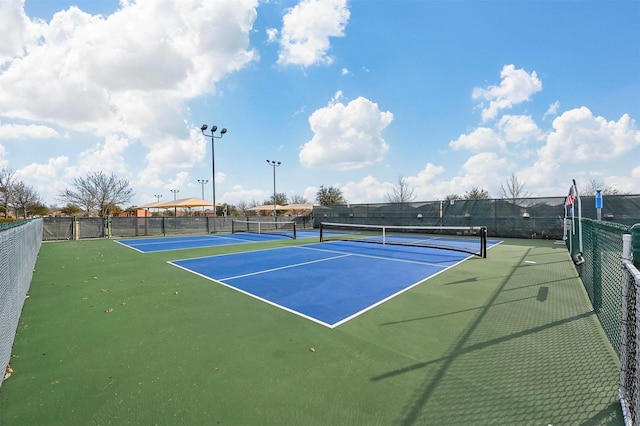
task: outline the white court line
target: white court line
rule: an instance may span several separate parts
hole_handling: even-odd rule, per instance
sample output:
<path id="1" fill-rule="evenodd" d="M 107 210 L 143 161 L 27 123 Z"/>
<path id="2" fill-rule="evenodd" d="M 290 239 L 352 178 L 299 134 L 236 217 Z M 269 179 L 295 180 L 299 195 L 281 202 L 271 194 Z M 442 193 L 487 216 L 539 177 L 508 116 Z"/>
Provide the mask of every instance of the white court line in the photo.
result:
<path id="1" fill-rule="evenodd" d="M 146 253 L 146 252 L 135 247 L 124 243 L 119 240 L 115 240 L 116 243 L 118 243 L 127 248 L 132 249 L 139 252 L 140 253 Z"/>
<path id="2" fill-rule="evenodd" d="M 349 254 L 343 254 L 342 255 L 310 261 L 283 266 L 281 267 L 268 269 L 240 275 L 230 277 L 220 278 L 220 280 L 227 280 L 227 281 L 245 277 L 257 275 L 291 268 L 327 261 L 352 256 Z"/>
<path id="3" fill-rule="evenodd" d="M 172 262 L 167 262 L 170 264 L 186 271 L 223 286 L 268 304 L 291 313 L 327 327 L 330 328 L 334 328 L 334 326 L 318 319 L 274 302 L 268 299 L 259 296 L 255 294 L 214 278 L 194 271 Z"/>
<path id="4" fill-rule="evenodd" d="M 162 238 L 162 241 L 157 241 L 141 242 L 136 244 L 136 246 L 143 246 L 164 245 L 173 243 L 177 244 L 196 241 L 212 241 L 218 238 L 207 237 L 194 239 L 182 239 L 185 237 L 168 237 L 171 238 L 176 238 L 172 241 L 167 238 Z M 134 247 L 126 243 L 129 240 L 116 240 L 120 243 L 129 247 Z"/>
<path id="5" fill-rule="evenodd" d="M 447 268 L 447 265 L 443 265 L 439 263 L 426 262 L 410 260 L 402 259 L 397 259 L 381 256 L 368 255 L 353 253 L 348 253 L 353 256 L 354 256 L 384 260 L 405 263 L 433 266 L 443 268 Z M 324 249 L 317 248 L 305 246 L 299 246 L 299 248 L 310 250 L 325 252 L 334 253 L 345 253 L 344 251 Z M 324 243 L 327 244 L 332 244 L 330 243 Z"/>

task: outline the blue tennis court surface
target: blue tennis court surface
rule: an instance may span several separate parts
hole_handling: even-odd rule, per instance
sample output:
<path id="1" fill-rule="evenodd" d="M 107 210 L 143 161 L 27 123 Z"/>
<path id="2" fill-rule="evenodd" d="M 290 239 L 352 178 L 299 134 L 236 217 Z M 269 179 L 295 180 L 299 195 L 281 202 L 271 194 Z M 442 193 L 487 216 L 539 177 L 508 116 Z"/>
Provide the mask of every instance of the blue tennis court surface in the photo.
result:
<path id="1" fill-rule="evenodd" d="M 169 237 L 149 238 L 118 240 L 116 242 L 143 253 L 177 250 L 235 244 L 247 243 L 280 239 L 288 239 L 288 237 L 278 235 L 268 234 L 239 233 L 235 234 L 220 234 L 191 236 Z"/>
<path id="2" fill-rule="evenodd" d="M 423 281 L 468 258 L 468 254 L 428 248 L 388 246 L 350 242 L 331 242 L 316 244 L 173 261 L 169 263 L 326 326 L 333 328 L 399 294 Z"/>

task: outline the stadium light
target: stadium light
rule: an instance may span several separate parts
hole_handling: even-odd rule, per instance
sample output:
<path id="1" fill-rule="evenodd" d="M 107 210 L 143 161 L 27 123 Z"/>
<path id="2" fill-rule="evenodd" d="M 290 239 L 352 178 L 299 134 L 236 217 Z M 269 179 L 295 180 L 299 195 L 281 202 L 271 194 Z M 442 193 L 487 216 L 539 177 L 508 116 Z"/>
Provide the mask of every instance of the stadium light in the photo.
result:
<path id="1" fill-rule="evenodd" d="M 278 161 L 266 160 L 269 165 L 273 167 L 273 192 L 274 190 L 273 197 L 273 210 L 274 220 L 277 220 L 276 211 L 276 176 L 275 169 L 281 165 L 281 162 Z"/>
<path id="2" fill-rule="evenodd" d="M 208 124 L 203 124 L 201 127 L 201 131 L 204 136 L 211 138 L 212 154 L 212 173 L 213 201 L 213 214 L 214 218 L 213 223 L 213 232 L 216 233 L 216 228 L 215 217 L 217 216 L 216 207 L 215 184 L 215 166 L 214 147 L 214 143 L 215 139 L 220 138 L 227 132 L 227 128 L 222 128 L 218 137 L 215 134 L 218 128 L 216 125 L 213 125 L 210 130 L 211 134 L 206 134 L 205 132 L 208 128 Z"/>
<path id="3" fill-rule="evenodd" d="M 158 204 L 160 202 L 160 198 L 162 197 L 161 193 L 160 195 L 154 195 L 155 199 L 156 198 Z M 157 208 L 156 213 L 158 213 L 159 209 L 160 208 Z"/>
<path id="4" fill-rule="evenodd" d="M 208 180 L 204 179 L 197 179 L 198 183 L 200 183 L 202 187 L 202 200 L 204 200 L 204 185 L 209 182 Z M 203 216 L 204 216 L 205 208 L 203 204 L 202 208 L 203 212 Z"/>
<path id="5" fill-rule="evenodd" d="M 177 189 L 171 189 L 170 192 L 172 192 L 174 195 L 174 201 L 176 201 L 176 194 L 180 191 Z M 177 207 L 174 202 L 174 217 L 177 217 Z"/>

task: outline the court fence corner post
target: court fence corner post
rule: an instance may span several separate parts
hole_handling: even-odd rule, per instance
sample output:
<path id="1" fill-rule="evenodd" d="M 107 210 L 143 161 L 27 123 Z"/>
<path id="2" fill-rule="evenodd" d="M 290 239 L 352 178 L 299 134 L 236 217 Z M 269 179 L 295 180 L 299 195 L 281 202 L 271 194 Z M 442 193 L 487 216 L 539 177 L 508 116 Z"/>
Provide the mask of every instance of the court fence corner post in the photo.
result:
<path id="1" fill-rule="evenodd" d="M 640 270 L 640 223 L 639 223 L 632 226 L 630 232 L 631 230 L 631 239 L 632 237 L 631 246 L 631 253 L 633 260 L 634 266 Z"/>

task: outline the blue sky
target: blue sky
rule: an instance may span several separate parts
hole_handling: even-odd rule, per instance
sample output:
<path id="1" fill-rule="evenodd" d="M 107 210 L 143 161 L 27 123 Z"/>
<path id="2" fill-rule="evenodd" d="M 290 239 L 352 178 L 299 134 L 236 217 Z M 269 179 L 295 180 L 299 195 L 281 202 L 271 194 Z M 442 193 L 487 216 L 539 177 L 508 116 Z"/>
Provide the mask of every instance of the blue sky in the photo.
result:
<path id="1" fill-rule="evenodd" d="M 204 123 L 229 129 L 223 138 L 215 140 L 216 202 L 263 202 L 273 194 L 273 169 L 265 160 L 281 161 L 276 171 L 277 192 L 313 200 L 320 185 L 339 187 L 350 203 L 383 202 L 402 175 L 418 200 L 437 200 L 478 187 L 496 198 L 513 173 L 531 196 L 565 196 L 573 178 L 581 185 L 593 179 L 624 192 L 640 192 L 640 1 L 594 1 L 240 0 L 218 1 L 146 0 L 98 1 L 4 0 L 0 2 L 0 167 L 12 170 L 18 178 L 38 191 L 48 204 L 63 204 L 56 195 L 76 177 L 100 170 L 128 179 L 136 194 L 131 204 L 173 199 L 172 189 L 180 190 L 176 197 L 212 197 L 211 139 L 203 137 L 199 127 Z M 209 180 L 205 188 L 196 180 Z"/>

